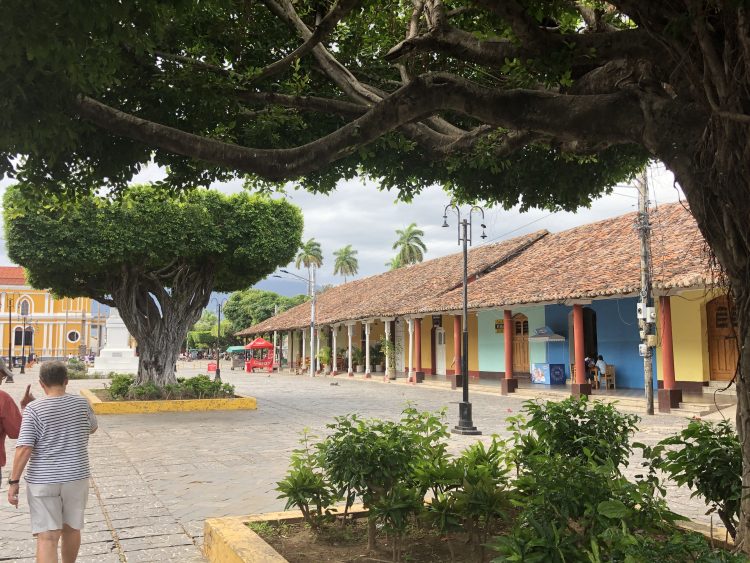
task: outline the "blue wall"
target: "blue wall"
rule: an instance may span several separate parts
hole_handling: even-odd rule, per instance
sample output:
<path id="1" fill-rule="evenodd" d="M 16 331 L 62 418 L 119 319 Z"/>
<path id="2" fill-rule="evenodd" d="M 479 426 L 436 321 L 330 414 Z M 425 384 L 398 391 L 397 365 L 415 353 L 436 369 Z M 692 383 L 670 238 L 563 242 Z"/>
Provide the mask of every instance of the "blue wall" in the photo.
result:
<path id="1" fill-rule="evenodd" d="M 598 354 L 602 355 L 606 363 L 615 365 L 616 371 L 616 384 L 618 388 L 643 388 L 643 358 L 639 357 L 638 346 L 640 342 L 636 312 L 637 298 L 626 298 L 595 301 L 586 306 L 596 312 Z M 568 333 L 568 315 L 572 310 L 572 306 L 553 305 L 545 307 L 546 324 L 557 333 L 572 338 Z M 570 377 L 570 364 L 572 360 L 569 356 L 568 342 L 548 343 L 549 349 L 549 363 L 565 363 L 566 371 Z M 656 368 L 654 360 L 654 388 L 657 387 Z"/>

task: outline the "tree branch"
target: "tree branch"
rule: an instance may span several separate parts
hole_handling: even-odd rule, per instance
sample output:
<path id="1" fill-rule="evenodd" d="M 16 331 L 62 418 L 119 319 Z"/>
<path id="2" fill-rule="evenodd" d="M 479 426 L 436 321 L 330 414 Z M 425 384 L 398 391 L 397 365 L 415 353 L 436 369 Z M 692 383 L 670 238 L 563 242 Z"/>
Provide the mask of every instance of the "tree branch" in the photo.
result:
<path id="1" fill-rule="evenodd" d="M 577 96 L 519 89 L 506 91 L 488 89 L 453 75 L 429 74 L 417 78 L 368 110 L 365 114 L 324 137 L 298 147 L 286 149 L 266 149 L 248 148 L 200 136 L 131 115 L 84 96 L 77 98 L 75 105 L 80 117 L 112 133 L 175 153 L 275 180 L 294 178 L 313 171 L 348 154 L 388 132 L 441 111 L 456 112 L 494 126 L 535 132 L 563 142 L 578 141 L 612 144 L 637 142 L 641 138 L 642 114 L 638 99 L 634 95 L 622 93 L 588 96 Z"/>

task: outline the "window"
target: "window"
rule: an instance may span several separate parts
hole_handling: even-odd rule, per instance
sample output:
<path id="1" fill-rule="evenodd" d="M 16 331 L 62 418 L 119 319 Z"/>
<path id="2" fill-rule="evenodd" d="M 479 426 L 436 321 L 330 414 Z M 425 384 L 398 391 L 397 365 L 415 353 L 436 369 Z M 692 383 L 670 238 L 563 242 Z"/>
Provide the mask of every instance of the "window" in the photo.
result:
<path id="1" fill-rule="evenodd" d="M 23 330 L 21 327 L 17 327 L 14 331 L 14 345 L 19 346 L 21 346 L 23 341 Z"/>
<path id="2" fill-rule="evenodd" d="M 77 331 L 73 330 L 68 332 L 67 337 L 68 342 L 75 343 L 79 341 L 80 339 L 80 333 Z"/>
<path id="3" fill-rule="evenodd" d="M 729 328 L 729 311 L 728 307 L 724 306 L 720 306 L 716 308 L 715 323 L 716 328 Z"/>
<path id="4" fill-rule="evenodd" d="M 20 302 L 19 307 L 19 312 L 21 316 L 28 316 L 30 313 L 30 303 L 28 299 L 25 299 Z"/>
<path id="5" fill-rule="evenodd" d="M 16 327 L 14 331 L 14 344 L 17 346 L 26 346 L 31 347 L 33 344 L 33 329 L 27 326 L 24 337 L 24 330 L 20 327 Z"/>

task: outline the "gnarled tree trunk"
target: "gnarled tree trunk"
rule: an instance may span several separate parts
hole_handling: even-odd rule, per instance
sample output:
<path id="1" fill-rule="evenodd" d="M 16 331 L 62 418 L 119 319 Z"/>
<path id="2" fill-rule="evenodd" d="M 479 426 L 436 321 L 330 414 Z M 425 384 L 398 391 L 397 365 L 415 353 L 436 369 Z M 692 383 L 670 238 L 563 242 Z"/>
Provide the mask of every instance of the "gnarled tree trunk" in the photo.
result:
<path id="1" fill-rule="evenodd" d="M 175 368 L 177 358 L 188 331 L 200 317 L 210 298 L 214 280 L 214 270 L 209 264 L 202 268 L 176 263 L 160 272 L 145 272 L 136 266 L 123 266 L 116 282 L 112 284 L 111 293 L 113 301 L 130 333 L 138 341 L 139 365 L 136 383 L 142 384 L 151 382 L 159 386 L 176 383 Z M 162 280 L 172 280 L 169 289 L 163 285 Z"/>

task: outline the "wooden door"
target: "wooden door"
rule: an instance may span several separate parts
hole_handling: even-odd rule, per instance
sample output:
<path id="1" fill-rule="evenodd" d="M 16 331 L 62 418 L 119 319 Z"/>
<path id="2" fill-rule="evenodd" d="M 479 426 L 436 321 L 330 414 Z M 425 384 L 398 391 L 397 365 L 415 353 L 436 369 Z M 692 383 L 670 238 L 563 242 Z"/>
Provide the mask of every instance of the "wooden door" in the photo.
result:
<path id="1" fill-rule="evenodd" d="M 435 373 L 438 375 L 446 375 L 446 338 L 445 331 L 442 327 L 435 330 Z"/>
<path id="2" fill-rule="evenodd" d="M 715 380 L 728 381 L 734 377 L 739 358 L 737 336 L 737 321 L 730 308 L 726 295 L 714 299 L 706 305 L 708 329 L 710 379 Z"/>
<path id="3" fill-rule="evenodd" d="M 513 336 L 512 340 L 513 344 L 512 354 L 513 362 L 513 373 L 530 373 L 529 356 L 529 344 L 528 339 L 529 327 L 528 318 L 522 314 L 518 314 L 513 317 L 512 322 Z"/>

